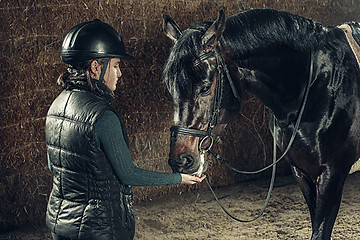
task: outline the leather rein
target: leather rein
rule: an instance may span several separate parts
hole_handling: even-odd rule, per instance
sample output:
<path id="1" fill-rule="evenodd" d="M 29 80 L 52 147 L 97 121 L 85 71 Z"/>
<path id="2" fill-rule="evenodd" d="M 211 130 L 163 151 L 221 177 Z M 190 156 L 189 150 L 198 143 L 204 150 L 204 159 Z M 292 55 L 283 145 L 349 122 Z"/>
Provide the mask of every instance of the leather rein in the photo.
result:
<path id="1" fill-rule="evenodd" d="M 218 45 L 216 45 L 213 51 L 203 54 L 193 62 L 195 67 L 203 61 L 214 56 L 217 62 L 217 70 L 218 74 L 217 77 L 215 99 L 212 113 L 208 128 L 206 131 L 195 129 L 186 128 L 176 125 L 171 126 L 170 131 L 173 133 L 198 137 L 202 139 L 199 144 L 198 148 L 201 154 L 208 152 L 230 169 L 238 173 L 245 174 L 255 174 L 260 173 L 272 167 L 272 176 L 266 200 L 262 209 L 256 217 L 250 220 L 242 220 L 235 217 L 226 210 L 218 199 L 207 178 L 205 179 L 215 199 L 219 205 L 224 211 L 225 213 L 235 220 L 241 222 L 251 222 L 256 220 L 261 217 L 269 201 L 275 180 L 276 164 L 281 161 L 288 152 L 294 140 L 300 124 L 305 107 L 312 82 L 313 76 L 313 61 L 314 63 L 313 51 L 311 51 L 309 77 L 306 86 L 305 92 L 298 112 L 297 119 L 294 126 L 292 134 L 286 149 L 281 156 L 277 159 L 276 146 L 277 137 L 276 134 L 276 120 L 275 116 L 273 127 L 273 163 L 259 170 L 253 171 L 242 171 L 233 167 L 217 153 L 212 148 L 214 142 L 220 143 L 221 141 L 220 137 L 212 133 L 213 130 L 216 124 L 220 123 L 220 114 L 223 95 L 223 87 L 225 79 L 227 79 L 233 94 L 241 105 L 241 99 L 235 86 Z M 203 147 L 203 145 L 206 141 L 206 139 L 210 139 L 210 143 L 208 147 Z"/>

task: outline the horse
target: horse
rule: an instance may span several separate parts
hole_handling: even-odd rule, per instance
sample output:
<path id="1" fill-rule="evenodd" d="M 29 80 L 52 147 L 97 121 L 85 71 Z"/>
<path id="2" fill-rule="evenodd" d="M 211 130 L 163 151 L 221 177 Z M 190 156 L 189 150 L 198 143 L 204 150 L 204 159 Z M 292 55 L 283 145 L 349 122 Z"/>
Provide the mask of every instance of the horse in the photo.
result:
<path id="1" fill-rule="evenodd" d="M 360 121 L 360 72 L 356 57 L 342 29 L 323 25 L 310 19 L 287 12 L 270 9 L 250 9 L 226 18 L 223 9 L 219 13 L 218 18 L 214 21 L 207 21 L 193 25 L 182 31 L 171 17 L 163 14 L 163 28 L 165 35 L 172 40 L 173 45 L 163 70 L 163 77 L 173 101 L 174 109 L 174 116 L 170 142 L 169 164 L 174 172 L 180 172 L 200 176 L 209 167 L 203 155 L 211 151 L 212 145 L 219 141 L 219 135 L 241 110 L 243 91 L 249 92 L 265 105 L 270 115 L 270 131 L 275 137 L 277 148 L 285 153 L 293 175 L 299 185 L 309 209 L 312 226 L 312 239 L 329 239 L 338 213 L 344 184 L 350 170 L 359 157 Z M 358 30 L 360 25 L 353 22 L 346 25 Z"/>

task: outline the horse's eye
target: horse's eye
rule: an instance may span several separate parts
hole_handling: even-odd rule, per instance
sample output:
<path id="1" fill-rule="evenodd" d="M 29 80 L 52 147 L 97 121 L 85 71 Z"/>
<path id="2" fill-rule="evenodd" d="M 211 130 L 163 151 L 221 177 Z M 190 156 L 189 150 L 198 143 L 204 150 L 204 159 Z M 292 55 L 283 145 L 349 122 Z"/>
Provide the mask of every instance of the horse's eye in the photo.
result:
<path id="1" fill-rule="evenodd" d="M 204 86 L 206 87 L 202 87 L 200 90 L 200 94 L 202 95 L 205 95 L 209 93 L 211 88 L 211 86 Z"/>

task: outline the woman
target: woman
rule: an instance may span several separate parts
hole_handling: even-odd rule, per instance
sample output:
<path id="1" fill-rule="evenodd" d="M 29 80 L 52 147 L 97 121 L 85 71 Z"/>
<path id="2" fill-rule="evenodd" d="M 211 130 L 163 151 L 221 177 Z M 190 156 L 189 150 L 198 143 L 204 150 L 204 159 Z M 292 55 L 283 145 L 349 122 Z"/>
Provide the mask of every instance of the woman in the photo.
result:
<path id="1" fill-rule="evenodd" d="M 184 174 L 155 172 L 135 167 L 130 157 L 125 126 L 116 111 L 111 105 L 116 84 L 122 75 L 119 66 L 120 59 L 134 59 L 127 54 L 122 40 L 118 32 L 107 24 L 97 19 L 79 24 L 72 28 L 66 36 L 63 42 L 61 54 L 62 60 L 69 65 L 67 72 L 61 75 L 58 80 L 64 89 L 52 104 L 48 112 L 45 129 L 49 167 L 53 174 L 53 188 L 49 199 L 46 216 L 46 223 L 51 230 L 54 239 L 94 239 L 98 240 L 133 239 L 135 230 L 132 200 L 132 192 L 131 185 L 142 186 L 150 186 L 180 184 L 194 184 L 202 181 L 205 176 L 201 178 Z"/>

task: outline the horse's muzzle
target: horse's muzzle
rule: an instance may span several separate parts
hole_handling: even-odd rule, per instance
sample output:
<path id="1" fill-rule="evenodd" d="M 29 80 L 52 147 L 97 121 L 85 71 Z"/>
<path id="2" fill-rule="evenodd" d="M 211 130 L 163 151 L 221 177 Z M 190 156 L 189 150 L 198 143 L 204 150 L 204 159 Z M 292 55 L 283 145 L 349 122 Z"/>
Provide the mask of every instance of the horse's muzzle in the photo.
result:
<path id="1" fill-rule="evenodd" d="M 170 157 L 169 162 L 169 164 L 174 172 L 186 173 L 188 172 L 187 170 L 192 168 L 192 166 L 194 163 L 194 159 L 190 154 L 184 153 L 185 154 L 181 154 L 176 158 Z"/>
<path id="2" fill-rule="evenodd" d="M 176 159 L 170 157 L 169 162 L 169 164 L 173 171 L 176 172 L 182 173 L 199 176 L 205 171 L 207 167 L 205 163 L 204 159 L 198 158 L 196 158 L 190 154 L 186 153 L 184 153 L 179 155 Z"/>

